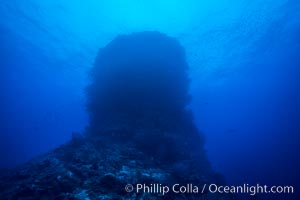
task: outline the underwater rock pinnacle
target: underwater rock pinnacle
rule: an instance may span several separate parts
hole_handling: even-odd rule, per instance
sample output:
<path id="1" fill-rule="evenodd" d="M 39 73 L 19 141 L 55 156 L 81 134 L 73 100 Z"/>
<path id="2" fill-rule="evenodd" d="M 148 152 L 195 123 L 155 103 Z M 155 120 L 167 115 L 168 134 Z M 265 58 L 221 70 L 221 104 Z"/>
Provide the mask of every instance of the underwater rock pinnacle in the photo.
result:
<path id="1" fill-rule="evenodd" d="M 118 36 L 105 47 L 100 49 L 91 72 L 91 83 L 87 89 L 87 110 L 90 116 L 90 122 L 85 133 L 81 135 L 75 135 L 71 141 L 63 145 L 12 170 L 0 173 L 0 199 L 136 199 L 232 199 L 232 196 L 225 194 L 196 193 L 198 186 L 211 183 L 223 183 L 223 177 L 212 170 L 203 147 L 204 141 L 202 135 L 194 125 L 192 113 L 187 108 L 190 98 L 189 93 L 188 65 L 185 58 L 184 50 L 177 40 L 157 32 L 142 32 Z M 162 185 L 173 185 L 176 184 L 186 185 L 189 192 L 180 194 L 174 193 L 162 194 L 158 192 Z M 126 191 L 128 184 L 141 184 L 148 185 L 149 191 L 140 193 Z"/>

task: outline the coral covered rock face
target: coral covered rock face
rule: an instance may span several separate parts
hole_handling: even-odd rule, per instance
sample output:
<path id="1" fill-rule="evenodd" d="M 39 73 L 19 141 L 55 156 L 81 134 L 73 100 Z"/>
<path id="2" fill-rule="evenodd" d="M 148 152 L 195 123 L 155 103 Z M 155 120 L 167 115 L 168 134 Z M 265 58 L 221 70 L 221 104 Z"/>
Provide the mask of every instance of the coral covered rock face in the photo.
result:
<path id="1" fill-rule="evenodd" d="M 134 129 L 147 127 L 150 128 L 171 129 L 180 119 L 189 100 L 188 89 L 189 82 L 187 75 L 188 66 L 185 60 L 185 55 L 184 50 L 176 39 L 167 36 L 157 32 L 143 32 L 119 36 L 99 51 L 98 55 L 91 73 L 92 83 L 88 88 L 88 109 L 91 119 L 91 128 L 102 131 L 104 127 L 108 128 L 108 124 L 114 127 L 125 125 L 129 128 Z"/>

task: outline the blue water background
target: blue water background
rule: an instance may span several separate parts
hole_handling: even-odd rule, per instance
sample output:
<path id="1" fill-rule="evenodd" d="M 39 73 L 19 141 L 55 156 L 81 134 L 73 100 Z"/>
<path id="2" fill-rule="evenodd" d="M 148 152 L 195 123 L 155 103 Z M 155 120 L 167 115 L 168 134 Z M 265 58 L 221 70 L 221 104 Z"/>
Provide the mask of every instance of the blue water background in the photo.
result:
<path id="1" fill-rule="evenodd" d="M 214 169 L 224 174 L 228 182 L 237 184 L 248 183 L 297 184 L 299 172 L 300 94 L 300 1 L 292 0 L 219 0 L 205 1 L 191 0 L 185 1 L 175 0 L 163 1 L 155 0 L 149 1 L 127 0 L 120 1 L 72 0 L 55 1 L 47 0 L 3 0 L 0 6 L 0 76 L 1 83 L 0 111 L 0 169 L 13 167 L 62 144 L 71 138 L 72 131 L 82 133 L 88 122 L 88 118 L 85 109 L 85 96 L 84 89 L 89 82 L 88 73 L 93 64 L 97 51 L 117 35 L 146 30 L 156 30 L 177 38 L 185 48 L 190 69 L 191 87 L 190 92 L 193 98 L 190 106 L 195 116 L 195 122 L 206 138 L 205 148 Z"/>

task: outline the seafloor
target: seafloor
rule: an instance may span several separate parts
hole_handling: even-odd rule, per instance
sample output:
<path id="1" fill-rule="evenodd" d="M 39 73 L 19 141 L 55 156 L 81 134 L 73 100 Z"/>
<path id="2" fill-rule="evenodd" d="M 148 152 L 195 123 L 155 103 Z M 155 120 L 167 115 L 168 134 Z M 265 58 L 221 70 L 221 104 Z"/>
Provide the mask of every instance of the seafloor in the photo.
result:
<path id="1" fill-rule="evenodd" d="M 2 171 L 0 177 L 0 199 L 24 200 L 39 199 L 47 200 L 58 199 L 76 199 L 80 200 L 97 199 L 170 199 L 235 199 L 231 196 L 213 194 L 206 192 L 203 194 L 190 194 L 192 193 L 175 194 L 171 192 L 163 196 L 161 193 L 142 193 L 137 194 L 136 191 L 129 193 L 125 191 L 124 187 L 128 184 L 144 183 L 149 185 L 157 183 L 165 185 L 171 185 L 178 182 L 183 184 L 192 183 L 199 186 L 205 183 L 217 183 L 223 180 L 219 174 L 198 177 L 198 173 L 192 174 L 190 173 L 188 177 L 181 177 L 187 174 L 180 166 L 173 165 L 168 166 L 155 159 L 143 153 L 132 145 L 128 144 L 114 144 L 93 140 L 89 140 L 83 137 L 76 136 L 68 143 L 58 148 L 32 160 L 14 169 L 10 170 Z"/>

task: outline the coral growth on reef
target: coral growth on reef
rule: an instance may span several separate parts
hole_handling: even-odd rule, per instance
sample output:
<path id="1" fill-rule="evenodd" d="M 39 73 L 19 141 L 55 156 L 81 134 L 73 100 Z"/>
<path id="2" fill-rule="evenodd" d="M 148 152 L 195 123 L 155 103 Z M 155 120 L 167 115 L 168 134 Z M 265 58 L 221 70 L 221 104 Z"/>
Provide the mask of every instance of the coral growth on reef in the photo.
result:
<path id="1" fill-rule="evenodd" d="M 200 186 L 206 183 L 222 183 L 223 178 L 212 170 L 203 148 L 203 137 L 194 124 L 191 112 L 186 108 L 190 98 L 188 94 L 189 81 L 187 73 L 188 67 L 185 58 L 184 50 L 176 39 L 167 36 L 158 32 L 143 32 L 119 36 L 99 51 L 93 68 L 91 72 L 91 83 L 87 89 L 87 97 L 88 101 L 87 110 L 90 116 L 90 123 L 85 134 L 75 136 L 70 142 L 13 170 L 0 174 L 0 199 L 228 199 L 232 197 L 227 195 L 196 192 L 192 194 L 188 193 L 179 194 L 172 192 L 165 195 L 152 192 L 128 192 L 123 188 L 128 184 L 160 184 L 164 185 L 183 184 L 192 184 Z"/>

